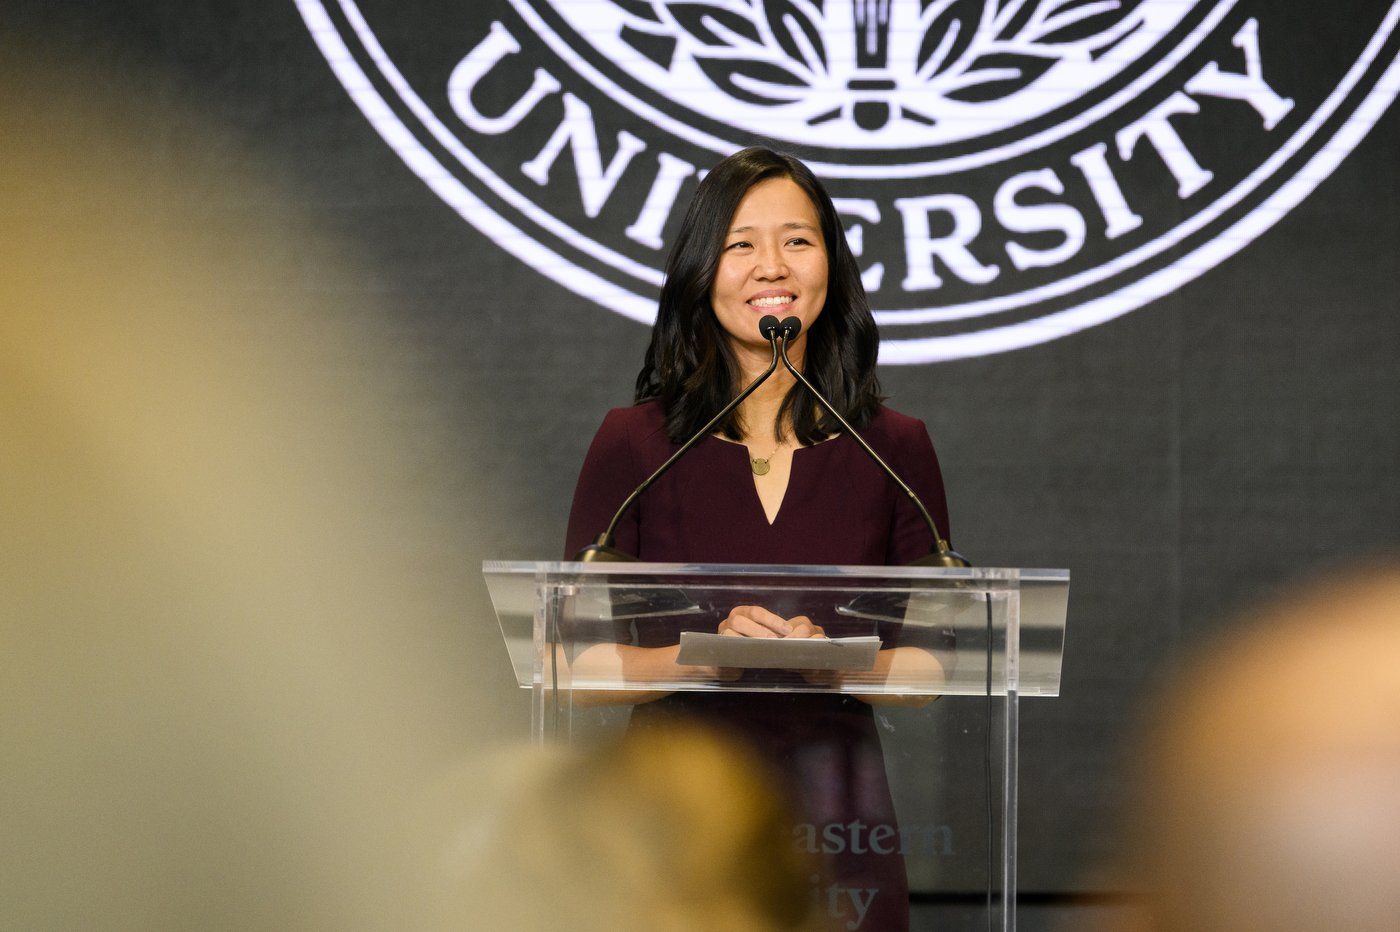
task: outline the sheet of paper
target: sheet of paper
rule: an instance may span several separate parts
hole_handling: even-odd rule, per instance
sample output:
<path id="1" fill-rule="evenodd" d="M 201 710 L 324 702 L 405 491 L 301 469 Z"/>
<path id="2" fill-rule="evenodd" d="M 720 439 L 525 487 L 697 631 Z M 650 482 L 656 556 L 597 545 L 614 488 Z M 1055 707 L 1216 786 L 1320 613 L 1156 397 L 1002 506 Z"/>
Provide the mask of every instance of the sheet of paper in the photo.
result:
<path id="1" fill-rule="evenodd" d="M 677 662 L 684 665 L 804 670 L 873 671 L 876 657 L 882 643 L 878 636 L 869 636 L 827 639 L 823 638 L 807 639 L 742 637 L 696 632 L 682 632 Z"/>

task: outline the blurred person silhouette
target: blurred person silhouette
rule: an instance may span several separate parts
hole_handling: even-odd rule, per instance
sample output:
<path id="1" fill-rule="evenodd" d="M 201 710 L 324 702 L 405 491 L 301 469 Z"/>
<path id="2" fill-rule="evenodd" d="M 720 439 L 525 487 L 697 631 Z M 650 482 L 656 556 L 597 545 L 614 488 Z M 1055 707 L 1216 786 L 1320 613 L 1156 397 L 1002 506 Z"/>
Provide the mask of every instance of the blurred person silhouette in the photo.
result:
<path id="1" fill-rule="evenodd" d="M 441 827 L 437 867 L 439 928 L 593 932 L 793 932 L 820 929 L 819 912 L 813 908 L 815 865 L 790 843 L 791 818 L 765 766 L 744 747 L 719 734 L 692 724 L 643 732 L 589 751 L 516 752 L 463 768 L 439 786 L 432 823 Z"/>
<path id="2" fill-rule="evenodd" d="M 1161 932 L 1387 932 L 1400 928 L 1400 566 L 1394 563 L 1320 581 L 1252 614 L 1242 630 L 1202 651 L 1166 695 L 1142 746 L 1135 825 L 1128 835 L 1135 884 L 1148 892 L 1148 913 L 1140 927 Z"/>
<path id="3" fill-rule="evenodd" d="M 392 354 L 372 340 L 375 311 L 357 301 L 356 277 L 220 130 L 181 106 L 163 81 L 84 64 L 70 51 L 0 42 L 0 524 L 0 927 L 17 930 L 380 929 L 415 925 L 417 837 L 401 806 L 440 768 L 488 738 L 497 700 L 477 685 L 504 657 L 472 653 L 470 628 L 499 643 L 483 592 L 472 615 L 460 581 L 477 560 L 434 497 L 465 464 L 432 461 L 425 438 L 406 431 L 400 406 L 417 404 L 415 376 L 385 362 Z"/>

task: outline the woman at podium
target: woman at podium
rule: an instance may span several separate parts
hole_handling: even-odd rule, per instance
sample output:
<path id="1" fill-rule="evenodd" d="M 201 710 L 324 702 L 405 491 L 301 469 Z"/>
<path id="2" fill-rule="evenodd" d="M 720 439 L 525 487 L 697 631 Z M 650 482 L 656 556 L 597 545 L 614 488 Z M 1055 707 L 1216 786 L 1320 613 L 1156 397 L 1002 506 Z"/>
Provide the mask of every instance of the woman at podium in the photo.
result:
<path id="1" fill-rule="evenodd" d="M 751 147 L 721 161 L 700 185 L 670 254 L 652 338 L 636 383 L 635 405 L 609 411 L 586 456 L 572 504 L 566 550 L 570 556 L 594 540 L 627 496 L 770 365 L 773 349 L 758 327 L 764 315 L 799 318 L 801 329 L 788 348 L 789 358 L 924 502 L 939 529 L 947 533 L 947 506 L 937 458 L 923 422 L 883 407 L 876 371 L 878 336 L 858 270 L 831 200 L 814 174 L 797 159 Z M 901 565 L 928 554 L 935 542 L 927 524 L 908 499 L 799 381 L 780 367 L 711 434 L 691 449 L 623 515 L 615 530 L 615 547 L 650 563 Z M 629 729 L 643 729 L 683 717 L 701 720 L 750 742 L 769 758 L 792 784 L 808 822 L 794 828 L 794 845 L 825 857 L 827 876 L 814 881 L 814 901 L 838 929 L 902 930 L 908 927 L 907 881 L 872 706 L 892 697 L 830 693 L 599 691 L 591 699 L 635 705 Z M 812 611 L 808 605 L 728 606 L 717 633 L 748 637 L 801 638 L 870 633 L 870 627 Z M 626 681 L 675 680 L 679 623 L 620 628 L 609 653 Z M 897 624 L 884 626 L 874 675 L 940 676 L 938 644 L 911 644 Z M 709 669 L 699 675 L 728 679 L 738 672 Z"/>

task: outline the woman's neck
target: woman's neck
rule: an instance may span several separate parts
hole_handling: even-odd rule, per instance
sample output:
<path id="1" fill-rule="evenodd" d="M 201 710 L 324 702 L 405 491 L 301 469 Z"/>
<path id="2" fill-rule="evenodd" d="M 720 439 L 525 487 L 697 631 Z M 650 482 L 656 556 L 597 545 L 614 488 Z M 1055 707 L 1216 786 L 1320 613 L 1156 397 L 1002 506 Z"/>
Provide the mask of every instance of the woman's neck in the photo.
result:
<path id="1" fill-rule="evenodd" d="M 797 380 L 780 361 L 774 373 L 739 406 L 738 411 L 742 425 L 741 441 L 766 440 L 773 437 L 773 425 L 784 400 Z M 762 374 L 771 361 L 771 351 L 766 346 L 761 352 L 751 347 L 741 345 L 732 347 L 740 368 L 742 385 L 747 385 Z M 788 357 L 800 371 L 804 366 L 805 333 L 789 348 Z M 784 436 L 791 434 L 791 414 L 785 419 Z"/>

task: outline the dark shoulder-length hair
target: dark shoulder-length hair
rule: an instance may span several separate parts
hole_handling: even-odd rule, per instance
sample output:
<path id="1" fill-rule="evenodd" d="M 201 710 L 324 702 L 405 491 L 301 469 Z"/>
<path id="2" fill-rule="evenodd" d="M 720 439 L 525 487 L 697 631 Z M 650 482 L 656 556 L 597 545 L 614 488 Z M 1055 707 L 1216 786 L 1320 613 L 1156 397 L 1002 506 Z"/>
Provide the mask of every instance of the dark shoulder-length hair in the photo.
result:
<path id="1" fill-rule="evenodd" d="M 788 178 L 802 188 L 816 209 L 828 258 L 827 298 L 822 311 L 807 333 L 804 374 L 855 427 L 867 427 L 882 399 L 876 370 L 878 335 L 859 273 L 831 199 L 812 171 L 796 158 L 756 146 L 724 158 L 703 180 L 688 210 L 668 260 L 655 326 L 636 385 L 635 403 L 659 400 L 665 412 L 668 436 L 677 443 L 696 433 L 742 389 L 742 374 L 727 335 L 715 315 L 710 298 L 729 224 L 745 194 L 757 183 L 774 178 Z M 841 429 L 800 382 L 788 392 L 774 424 L 774 439 L 783 438 L 785 417 L 790 413 L 797 441 L 812 444 Z M 735 412 L 718 428 L 728 438 L 740 440 L 742 426 Z"/>

